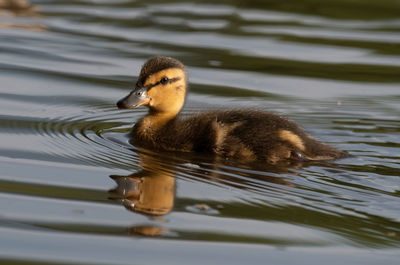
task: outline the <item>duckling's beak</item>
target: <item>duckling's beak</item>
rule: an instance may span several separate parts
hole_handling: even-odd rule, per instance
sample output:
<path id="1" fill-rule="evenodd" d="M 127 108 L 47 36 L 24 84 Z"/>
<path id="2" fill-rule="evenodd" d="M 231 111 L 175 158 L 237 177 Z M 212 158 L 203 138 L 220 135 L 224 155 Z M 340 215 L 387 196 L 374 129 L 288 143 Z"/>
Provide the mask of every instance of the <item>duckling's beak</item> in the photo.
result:
<path id="1" fill-rule="evenodd" d="M 136 108 L 143 105 L 147 105 L 149 103 L 150 99 L 147 94 L 147 89 L 146 87 L 142 87 L 136 86 L 135 90 L 117 102 L 117 107 L 120 109 L 129 109 Z"/>

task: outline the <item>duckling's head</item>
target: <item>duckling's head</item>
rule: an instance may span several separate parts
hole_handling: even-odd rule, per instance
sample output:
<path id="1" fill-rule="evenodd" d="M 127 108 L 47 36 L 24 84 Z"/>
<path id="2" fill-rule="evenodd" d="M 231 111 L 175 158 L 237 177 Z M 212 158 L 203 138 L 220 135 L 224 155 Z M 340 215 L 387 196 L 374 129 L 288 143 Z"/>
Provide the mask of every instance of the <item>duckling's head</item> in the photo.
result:
<path id="1" fill-rule="evenodd" d="M 128 95 L 119 101 L 118 101 L 117 105 L 119 109 L 125 109 L 136 108 L 140 106 L 148 106 L 151 111 L 158 113 L 166 113 L 177 114 L 183 106 L 185 101 L 187 82 L 185 68 L 183 64 L 174 58 L 162 56 L 157 56 L 149 59 L 143 66 L 134 90 Z"/>

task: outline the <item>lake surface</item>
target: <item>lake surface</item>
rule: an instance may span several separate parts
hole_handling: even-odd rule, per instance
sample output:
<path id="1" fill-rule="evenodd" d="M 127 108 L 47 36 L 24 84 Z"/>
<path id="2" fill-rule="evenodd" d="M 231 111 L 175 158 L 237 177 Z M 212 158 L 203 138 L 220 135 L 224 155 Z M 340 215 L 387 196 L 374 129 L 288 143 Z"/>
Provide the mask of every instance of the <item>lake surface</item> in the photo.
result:
<path id="1" fill-rule="evenodd" d="M 232 1 L 170 1 L 39 0 L 24 8 L 0 11 L 0 264 L 329 264 L 398 264 L 400 240 L 400 2 L 395 0 L 357 1 Z M 124 111 L 117 110 L 115 103 L 132 89 L 141 66 L 147 58 L 157 54 L 176 57 L 187 65 L 190 77 L 190 92 L 183 115 L 219 108 L 250 108 L 280 113 L 298 122 L 313 136 L 350 153 L 352 157 L 329 163 L 291 165 L 286 168 L 257 164 L 248 165 L 233 161 L 215 161 L 207 156 L 158 153 L 139 149 L 129 144 L 127 134 L 135 122 L 146 113 L 146 108 Z"/>

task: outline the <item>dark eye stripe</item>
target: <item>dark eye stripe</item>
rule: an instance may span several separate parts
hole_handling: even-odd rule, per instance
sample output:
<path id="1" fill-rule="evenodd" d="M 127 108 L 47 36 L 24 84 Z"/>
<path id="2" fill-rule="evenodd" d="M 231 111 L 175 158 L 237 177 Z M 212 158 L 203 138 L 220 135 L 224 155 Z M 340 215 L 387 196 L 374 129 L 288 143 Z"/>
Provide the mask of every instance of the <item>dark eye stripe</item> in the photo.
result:
<path id="1" fill-rule="evenodd" d="M 179 77 L 175 77 L 177 78 L 168 79 L 167 85 L 168 84 L 170 84 L 178 81 L 182 79 Z M 153 84 L 149 84 L 151 85 L 146 86 L 148 92 L 151 88 L 152 88 L 162 83 L 159 81 Z"/>

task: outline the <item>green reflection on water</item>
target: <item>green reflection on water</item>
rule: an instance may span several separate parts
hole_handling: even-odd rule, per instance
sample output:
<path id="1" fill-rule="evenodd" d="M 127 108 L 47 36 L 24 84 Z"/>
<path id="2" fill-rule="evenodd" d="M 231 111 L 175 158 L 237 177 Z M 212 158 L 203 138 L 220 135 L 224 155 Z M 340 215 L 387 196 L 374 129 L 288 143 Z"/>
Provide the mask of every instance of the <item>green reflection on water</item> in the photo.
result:
<path id="1" fill-rule="evenodd" d="M 393 0 L 385 0 L 381 1 L 377 0 L 371 0 L 367 1 L 363 0 L 355 0 L 351 1 L 345 0 L 290 0 L 286 1 L 272 0 L 252 0 L 248 1 L 232 0 L 224 0 L 219 2 L 224 3 L 230 6 L 235 6 L 239 8 L 244 8 L 263 9 L 294 13 L 317 15 L 340 19 L 361 19 L 366 20 L 398 18 L 400 13 L 400 5 L 399 1 Z M 215 3 L 211 1 L 202 1 L 200 2 Z"/>

